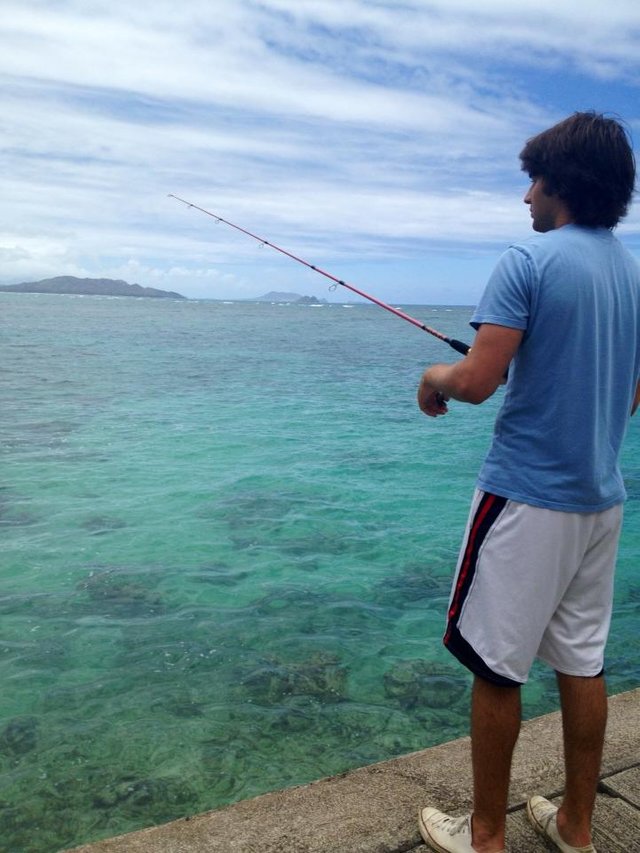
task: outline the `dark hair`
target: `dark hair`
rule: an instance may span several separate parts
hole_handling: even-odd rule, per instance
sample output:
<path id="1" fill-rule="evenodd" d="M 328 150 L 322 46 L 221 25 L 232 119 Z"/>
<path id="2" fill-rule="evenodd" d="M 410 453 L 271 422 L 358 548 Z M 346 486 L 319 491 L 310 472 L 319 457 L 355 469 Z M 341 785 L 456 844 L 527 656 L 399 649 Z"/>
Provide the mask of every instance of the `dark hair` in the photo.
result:
<path id="1" fill-rule="evenodd" d="M 594 227 L 613 228 L 626 214 L 634 191 L 635 177 L 635 161 L 629 137 L 624 127 L 617 121 L 591 111 L 576 113 L 527 141 L 520 155 L 523 170 L 533 178 L 542 178 L 547 195 L 556 195 L 565 202 L 576 224 Z"/>

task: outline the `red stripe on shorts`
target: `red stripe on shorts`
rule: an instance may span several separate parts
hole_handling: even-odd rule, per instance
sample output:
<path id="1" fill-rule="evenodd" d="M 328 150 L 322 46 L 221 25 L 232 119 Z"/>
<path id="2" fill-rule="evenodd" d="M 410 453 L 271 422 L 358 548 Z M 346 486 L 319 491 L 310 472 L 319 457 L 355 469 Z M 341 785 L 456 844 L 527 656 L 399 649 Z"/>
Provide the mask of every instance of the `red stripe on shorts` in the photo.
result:
<path id="1" fill-rule="evenodd" d="M 497 516 L 505 504 L 505 499 L 489 493 L 484 493 L 475 515 L 467 541 L 464 555 L 455 590 L 448 613 L 448 627 L 443 641 L 447 643 L 453 626 L 457 621 L 463 602 L 463 594 L 468 585 L 472 573 L 475 568 L 479 548 L 487 532 L 485 528 L 485 522 L 492 511 L 499 509 Z"/>

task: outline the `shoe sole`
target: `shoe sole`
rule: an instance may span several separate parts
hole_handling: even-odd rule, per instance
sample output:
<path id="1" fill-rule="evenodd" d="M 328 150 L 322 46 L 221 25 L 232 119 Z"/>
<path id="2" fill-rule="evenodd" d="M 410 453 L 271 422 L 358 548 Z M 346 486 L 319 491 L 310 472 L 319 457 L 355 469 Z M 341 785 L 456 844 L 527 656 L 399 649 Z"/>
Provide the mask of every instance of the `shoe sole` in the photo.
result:
<path id="1" fill-rule="evenodd" d="M 552 843 L 557 847 L 554 841 L 547 834 L 544 828 L 537 820 L 531 808 L 529 801 L 527 801 L 526 808 L 527 817 L 534 830 L 540 835 L 544 838 Z"/>

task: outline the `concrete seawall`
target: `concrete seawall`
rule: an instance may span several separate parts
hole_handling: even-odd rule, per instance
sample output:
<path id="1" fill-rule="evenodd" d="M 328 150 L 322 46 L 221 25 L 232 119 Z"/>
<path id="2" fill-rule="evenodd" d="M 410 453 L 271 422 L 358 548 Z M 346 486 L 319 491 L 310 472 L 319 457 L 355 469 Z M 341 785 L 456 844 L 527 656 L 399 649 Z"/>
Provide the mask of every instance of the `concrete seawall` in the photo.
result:
<path id="1" fill-rule="evenodd" d="M 192 817 L 76 848 L 73 853 L 281 853 L 427 853 L 417 830 L 417 812 L 421 805 L 432 804 L 454 814 L 468 812 L 471 792 L 469 738 L 462 739 L 299 787 L 271 793 Z M 594 843 L 599 853 L 640 853 L 640 689 L 610 698 L 609 723 L 595 818 Z M 508 825 L 510 853 L 530 853 L 549 849 L 528 825 L 524 812 L 524 802 L 533 792 L 556 798 L 564 786 L 560 713 L 556 712 L 524 723 L 514 759 Z"/>

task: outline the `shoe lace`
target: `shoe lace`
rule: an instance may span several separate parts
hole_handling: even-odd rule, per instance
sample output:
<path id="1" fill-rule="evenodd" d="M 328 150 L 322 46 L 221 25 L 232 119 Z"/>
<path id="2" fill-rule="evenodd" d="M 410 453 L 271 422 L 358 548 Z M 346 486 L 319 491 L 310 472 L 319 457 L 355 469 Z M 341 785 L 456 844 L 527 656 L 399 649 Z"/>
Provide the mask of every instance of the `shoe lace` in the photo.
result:
<path id="1" fill-rule="evenodd" d="M 463 817 L 452 819 L 447 829 L 448 834 L 452 837 L 459 834 L 464 833 L 469 834 L 469 818 L 466 816 Z"/>

